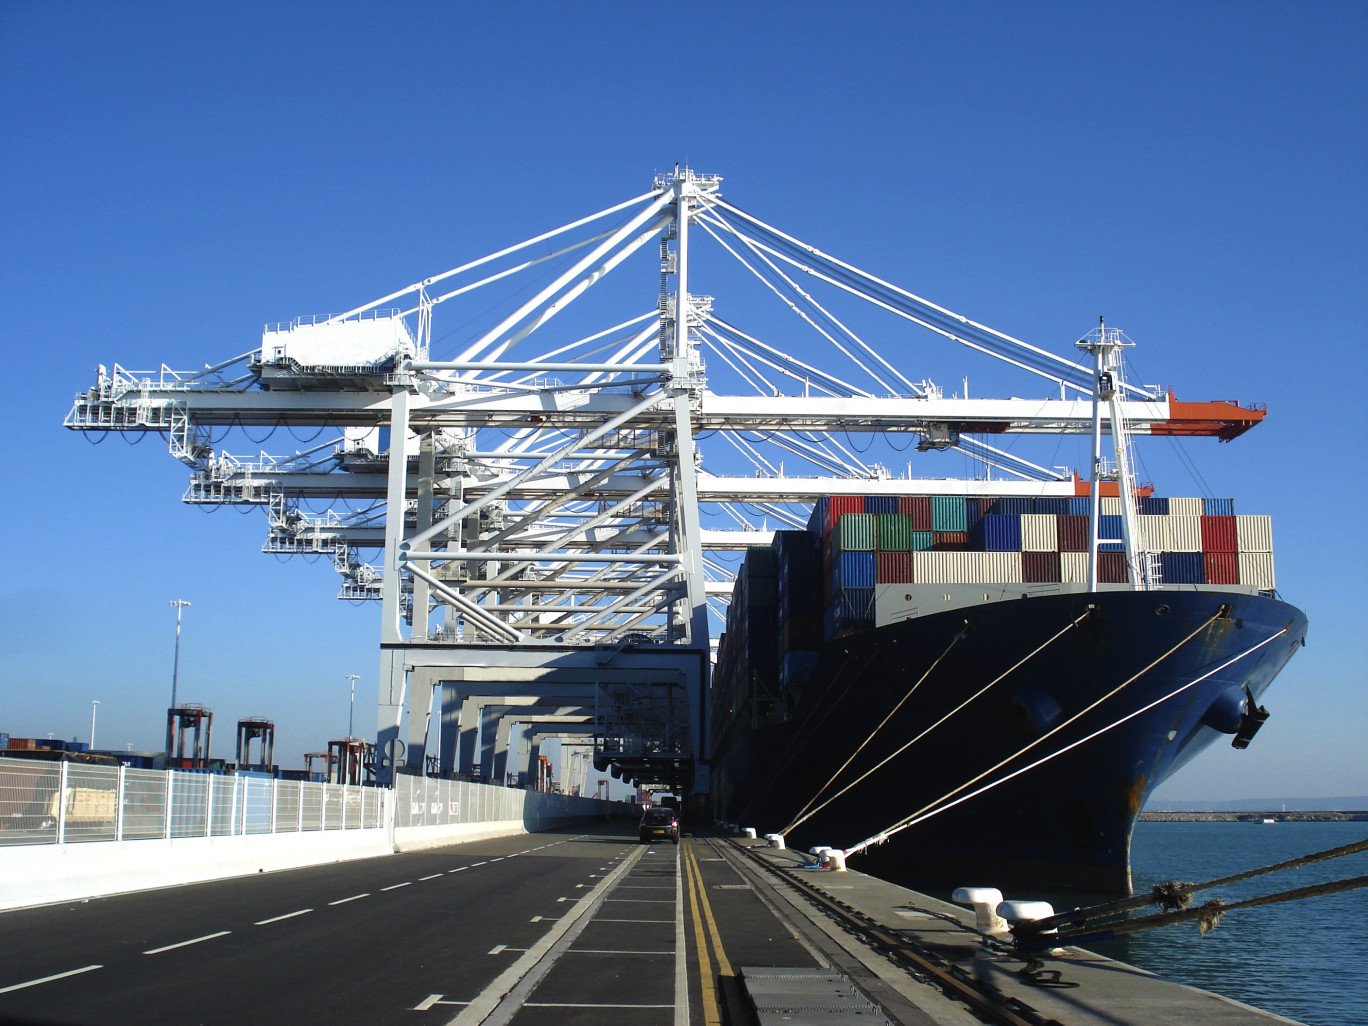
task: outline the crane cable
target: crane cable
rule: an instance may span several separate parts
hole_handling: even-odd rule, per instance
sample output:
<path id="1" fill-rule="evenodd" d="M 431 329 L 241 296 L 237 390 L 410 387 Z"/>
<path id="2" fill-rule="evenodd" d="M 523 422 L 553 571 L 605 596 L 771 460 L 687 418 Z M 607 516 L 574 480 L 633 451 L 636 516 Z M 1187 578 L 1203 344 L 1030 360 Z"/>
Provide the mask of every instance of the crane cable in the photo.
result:
<path id="1" fill-rule="evenodd" d="M 884 830 L 847 850 L 848 855 L 884 841 L 902 830 L 971 798 L 1059 755 L 1123 723 L 1149 708 L 1192 686 L 1286 633 L 1286 628 L 1168 695 L 1078 741 L 948 804 L 942 804 L 1073 723 L 1138 679 L 1200 634 L 1222 616 L 1220 609 L 1184 639 L 1112 690 L 999 763 Z"/>
<path id="2" fill-rule="evenodd" d="M 784 832 L 791 830 L 847 792 L 923 738 L 933 730 L 961 711 L 976 699 L 1072 629 L 1094 614 L 1096 607 L 1090 604 L 1084 612 L 1049 639 L 949 712 L 843 788 L 832 795 L 805 815 L 796 819 Z M 966 786 L 975 782 L 971 781 Z"/>
<path id="3" fill-rule="evenodd" d="M 965 625 L 951 640 L 948 646 L 931 664 L 867 737 L 821 787 L 793 819 L 780 833 L 786 834 L 808 818 L 805 814 L 812 805 L 840 775 L 907 701 L 917 689 L 935 669 L 957 643 L 966 637 L 969 629 L 968 620 Z"/>

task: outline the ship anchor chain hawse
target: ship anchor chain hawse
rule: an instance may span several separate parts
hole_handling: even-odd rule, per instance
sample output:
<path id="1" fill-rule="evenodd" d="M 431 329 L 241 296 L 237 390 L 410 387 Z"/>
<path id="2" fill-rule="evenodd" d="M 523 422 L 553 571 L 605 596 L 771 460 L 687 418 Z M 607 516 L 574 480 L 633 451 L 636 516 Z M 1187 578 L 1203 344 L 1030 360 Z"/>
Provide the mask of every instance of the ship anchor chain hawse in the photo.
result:
<path id="1" fill-rule="evenodd" d="M 1261 406 L 1179 400 L 1172 392 L 1127 381 L 1123 358 L 1132 341 L 1102 320 L 1063 355 L 997 331 L 803 242 L 724 197 L 721 177 L 678 168 L 654 176 L 649 191 L 339 313 L 295 317 L 191 370 L 100 368 L 64 421 L 78 432 L 160 433 L 190 474 L 185 503 L 260 508 L 267 518 L 265 553 L 330 559 L 341 579 L 338 598 L 379 604 L 374 783 L 405 773 L 476 774 L 476 732 L 506 748 L 512 723 L 593 740 L 593 767 L 650 791 L 672 791 L 693 815 L 785 834 L 794 845 L 829 844 L 870 871 L 900 880 L 1130 893 L 1131 826 L 1152 789 L 1222 734 L 1244 748 L 1267 717 L 1261 696 L 1306 636 L 1306 616 L 1276 594 L 1269 518 L 1226 499 L 1170 497 L 1135 479 L 1134 444 L 1148 436 L 1231 441 L 1265 419 Z M 969 398 L 968 382 L 949 395 L 930 377 L 961 372 L 1028 398 Z M 1048 465 L 1060 435 L 1089 442 L 1084 472 Z"/>

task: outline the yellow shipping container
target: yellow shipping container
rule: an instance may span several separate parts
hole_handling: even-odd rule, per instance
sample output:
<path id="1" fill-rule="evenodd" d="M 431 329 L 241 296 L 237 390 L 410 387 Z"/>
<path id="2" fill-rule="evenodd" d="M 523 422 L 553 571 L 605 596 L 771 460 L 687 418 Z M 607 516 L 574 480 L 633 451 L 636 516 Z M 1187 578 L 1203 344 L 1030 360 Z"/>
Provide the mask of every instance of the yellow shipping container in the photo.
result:
<path id="1" fill-rule="evenodd" d="M 1272 553 L 1271 517 L 1267 515 L 1236 515 L 1237 550 L 1241 552 L 1260 553 Z"/>
<path id="2" fill-rule="evenodd" d="M 1021 519 L 1022 551 L 1055 551 L 1058 547 L 1056 516 L 1052 514 L 1022 514 Z"/>
<path id="3" fill-rule="evenodd" d="M 1272 553 L 1242 552 L 1238 554 L 1240 584 L 1257 587 L 1266 590 L 1275 588 L 1274 566 Z"/>
<path id="4" fill-rule="evenodd" d="M 1083 552 L 1064 552 L 1060 553 L 1061 561 L 1061 579 L 1062 583 L 1086 584 L 1088 579 L 1088 554 Z"/>
<path id="5" fill-rule="evenodd" d="M 1167 547 L 1162 551 L 1181 552 L 1202 552 L 1201 515 L 1172 515 L 1167 518 Z"/>

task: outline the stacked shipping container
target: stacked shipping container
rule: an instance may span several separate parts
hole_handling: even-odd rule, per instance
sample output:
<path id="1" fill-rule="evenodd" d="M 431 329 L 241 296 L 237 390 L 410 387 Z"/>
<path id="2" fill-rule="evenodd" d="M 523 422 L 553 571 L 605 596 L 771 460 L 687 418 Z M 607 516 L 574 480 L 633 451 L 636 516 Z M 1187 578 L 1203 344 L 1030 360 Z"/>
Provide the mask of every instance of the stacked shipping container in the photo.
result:
<path id="1" fill-rule="evenodd" d="M 750 548 L 739 571 L 713 677 L 713 712 L 716 730 L 747 705 L 762 717 L 766 704 L 809 681 L 823 641 L 874 626 L 875 587 L 885 584 L 1087 584 L 1088 498 L 875 497 L 832 496 L 815 503 L 806 531 L 777 531 L 772 546 Z M 1138 501 L 1138 548 L 1158 554 L 1163 584 L 1228 584 L 1273 589 L 1274 581 L 1270 517 L 1237 515 L 1230 500 L 1146 497 Z M 1120 499 L 1101 498 L 1099 576 L 1102 583 L 1124 583 L 1127 577 L 1122 538 Z"/>

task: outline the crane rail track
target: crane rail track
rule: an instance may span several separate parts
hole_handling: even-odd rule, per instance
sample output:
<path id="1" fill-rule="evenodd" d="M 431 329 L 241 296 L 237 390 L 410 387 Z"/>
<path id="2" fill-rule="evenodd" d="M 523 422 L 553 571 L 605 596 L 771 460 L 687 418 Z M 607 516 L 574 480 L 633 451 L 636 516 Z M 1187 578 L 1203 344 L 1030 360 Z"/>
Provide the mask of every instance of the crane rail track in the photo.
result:
<path id="1" fill-rule="evenodd" d="M 898 964 L 926 977 L 948 995 L 965 1003 L 988 1021 L 1006 1026 L 1063 1026 L 1057 1020 L 1046 1016 L 1019 1000 L 998 993 L 967 971 L 927 947 L 899 935 L 847 903 L 832 897 L 791 871 L 775 865 L 761 858 L 748 847 L 730 843 L 729 850 L 743 853 L 752 862 L 797 890 L 809 901 Z"/>

